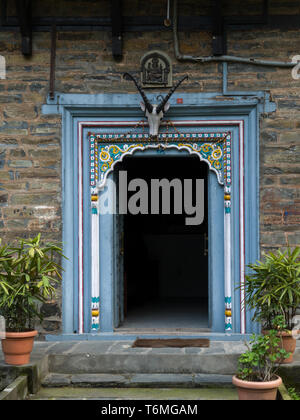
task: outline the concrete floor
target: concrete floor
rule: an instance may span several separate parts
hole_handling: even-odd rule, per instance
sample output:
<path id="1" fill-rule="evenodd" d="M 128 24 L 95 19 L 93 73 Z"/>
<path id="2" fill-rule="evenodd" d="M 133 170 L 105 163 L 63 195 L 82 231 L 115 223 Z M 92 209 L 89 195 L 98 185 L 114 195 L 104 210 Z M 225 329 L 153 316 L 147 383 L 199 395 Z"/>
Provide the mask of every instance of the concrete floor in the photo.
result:
<path id="1" fill-rule="evenodd" d="M 119 329 L 166 329 L 170 330 L 175 329 L 183 329 L 208 330 L 208 304 L 207 299 L 187 299 L 175 298 L 177 299 L 159 300 L 149 301 L 142 305 L 129 307 L 127 315 L 124 322 Z"/>

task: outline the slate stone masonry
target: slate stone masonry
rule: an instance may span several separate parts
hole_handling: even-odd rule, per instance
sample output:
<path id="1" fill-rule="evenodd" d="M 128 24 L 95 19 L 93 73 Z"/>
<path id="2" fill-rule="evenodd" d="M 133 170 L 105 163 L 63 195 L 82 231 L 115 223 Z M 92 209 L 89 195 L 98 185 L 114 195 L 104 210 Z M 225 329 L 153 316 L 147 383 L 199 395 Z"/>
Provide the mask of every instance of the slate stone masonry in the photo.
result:
<path id="1" fill-rule="evenodd" d="M 20 52 L 21 39 L 18 31 L 0 31 L 0 54 L 6 58 L 6 80 L 0 80 L 0 236 L 5 241 L 12 241 L 17 237 L 29 237 L 41 232 L 45 239 L 61 240 L 62 221 L 61 216 L 61 115 L 42 115 L 41 107 L 46 101 L 49 87 L 50 46 L 51 36 L 49 32 L 33 32 L 33 56 L 26 59 Z M 271 68 L 237 64 L 229 64 L 228 90 L 260 90 L 269 91 L 277 109 L 275 113 L 261 116 L 260 123 L 260 230 L 261 251 L 300 243 L 300 81 L 292 78 L 291 69 Z M 190 82 L 184 86 L 185 92 L 222 92 L 222 64 L 179 63 L 174 57 L 172 31 L 168 30 L 161 32 L 124 32 L 123 60 L 117 63 L 112 57 L 110 32 L 89 31 L 75 32 L 57 32 L 56 71 L 56 91 L 67 93 L 136 93 L 134 85 L 123 80 L 122 75 L 125 70 L 139 76 L 140 58 L 148 51 L 158 49 L 168 54 L 173 61 L 173 73 L 176 80 L 188 73 Z M 228 54 L 272 60 L 290 61 L 292 56 L 300 54 L 300 30 L 271 30 L 262 29 L 239 31 L 227 31 Z M 211 55 L 211 32 L 179 32 L 181 51 L 186 54 Z M 125 0 L 125 15 L 131 15 L 134 9 L 138 15 L 164 16 L 165 11 L 161 1 L 152 2 Z M 42 328 L 46 331 L 59 332 L 61 327 L 60 296 L 57 302 L 51 302 L 43 308 L 46 318 Z M 68 0 L 60 1 L 59 15 L 89 15 L 94 13 L 95 2 L 79 1 L 71 12 Z M 271 14 L 299 12 L 294 1 L 281 1 L 272 6 Z M 200 12 L 198 1 L 187 1 L 182 13 L 188 15 Z M 40 15 L 49 13 L 45 2 L 41 2 L 35 13 Z M 252 13 L 256 6 L 254 0 L 242 14 Z M 109 15 L 109 2 L 103 1 L 102 13 Z M 231 0 L 228 13 L 233 13 L 236 2 Z"/>

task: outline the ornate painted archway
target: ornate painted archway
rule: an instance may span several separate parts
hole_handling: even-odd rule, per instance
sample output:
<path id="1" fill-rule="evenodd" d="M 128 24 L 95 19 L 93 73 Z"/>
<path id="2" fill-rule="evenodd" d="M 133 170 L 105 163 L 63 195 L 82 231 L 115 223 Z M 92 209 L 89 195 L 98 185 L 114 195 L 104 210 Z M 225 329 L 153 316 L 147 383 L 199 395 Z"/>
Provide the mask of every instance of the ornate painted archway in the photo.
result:
<path id="1" fill-rule="evenodd" d="M 99 281 L 100 274 L 99 265 L 99 192 L 104 188 L 109 173 L 113 171 L 116 164 L 126 156 L 131 155 L 138 150 L 143 151 L 149 149 L 165 150 L 170 149 L 184 150 L 199 157 L 199 159 L 206 162 L 211 170 L 216 174 L 218 183 L 224 187 L 224 286 L 225 294 L 224 298 L 225 312 L 225 332 L 232 331 L 232 302 L 231 279 L 231 193 L 232 171 L 231 142 L 231 136 L 229 132 L 219 133 L 171 133 L 160 134 L 154 138 L 146 134 L 102 134 L 88 133 L 90 149 L 90 182 L 91 204 L 91 257 L 92 261 L 91 298 L 92 331 L 96 332 L 99 330 L 101 311 L 101 301 Z"/>

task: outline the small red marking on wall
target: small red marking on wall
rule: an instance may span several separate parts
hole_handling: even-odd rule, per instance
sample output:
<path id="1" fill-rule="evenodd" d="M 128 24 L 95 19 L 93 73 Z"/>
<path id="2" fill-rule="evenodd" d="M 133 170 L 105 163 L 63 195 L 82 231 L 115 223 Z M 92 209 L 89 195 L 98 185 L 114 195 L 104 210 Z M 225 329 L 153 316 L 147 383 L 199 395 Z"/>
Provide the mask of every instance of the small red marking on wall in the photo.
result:
<path id="1" fill-rule="evenodd" d="M 183 99 L 181 98 L 177 98 L 177 104 L 183 104 Z"/>

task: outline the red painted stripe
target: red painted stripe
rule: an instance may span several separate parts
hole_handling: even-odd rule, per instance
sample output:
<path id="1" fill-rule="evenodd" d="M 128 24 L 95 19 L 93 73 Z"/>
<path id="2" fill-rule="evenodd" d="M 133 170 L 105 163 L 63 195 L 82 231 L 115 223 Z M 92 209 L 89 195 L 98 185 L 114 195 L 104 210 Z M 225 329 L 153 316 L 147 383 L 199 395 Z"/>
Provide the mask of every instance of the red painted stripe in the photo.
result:
<path id="1" fill-rule="evenodd" d="M 171 124 L 183 126 L 204 126 L 208 125 L 225 126 L 238 126 L 242 131 L 243 155 L 243 162 L 244 160 L 244 124 L 243 120 L 210 120 L 206 121 L 202 120 L 185 120 L 183 121 L 173 121 Z M 83 129 L 90 126 L 95 127 L 105 127 L 108 125 L 115 127 L 128 127 L 135 126 L 137 122 L 135 121 L 83 121 L 78 123 L 78 143 L 79 141 L 79 128 L 81 128 L 81 142 L 80 146 L 81 154 L 82 159 L 83 147 Z M 81 255 L 82 270 L 81 274 L 82 278 L 81 293 L 81 303 L 82 311 L 81 316 L 82 320 L 81 327 L 83 332 L 84 328 L 84 312 L 83 308 L 84 296 L 83 267 L 83 249 L 79 250 L 79 256 Z M 242 223 L 243 223 L 243 244 L 240 244 L 240 257 L 243 254 L 245 262 L 245 205 L 244 194 L 242 195 L 243 203 L 244 215 Z M 77 233 L 81 235 L 81 242 L 83 246 L 83 197 L 81 194 L 81 198 L 79 201 L 79 206 L 81 206 L 82 224 L 81 222 L 82 227 L 81 232 Z M 240 300 L 240 305 L 241 327 L 246 325 L 246 316 L 244 310 L 244 316 L 242 320 L 242 300 Z M 83 193 L 83 176 L 81 176 L 81 180 L 78 179 L 78 185 L 81 185 L 82 191 Z M 245 192 L 244 166 L 243 168 L 243 192 Z M 240 158 L 240 153 L 239 156 L 239 166 L 241 165 Z M 245 280 L 241 278 L 240 281 L 242 282 Z M 240 265 L 240 275 L 242 271 Z M 240 129 L 239 131 L 239 137 L 240 135 Z M 241 199 L 241 193 L 240 195 L 240 201 Z M 78 242 L 80 242 L 78 236 Z M 240 167 L 239 172 L 240 174 Z"/>

